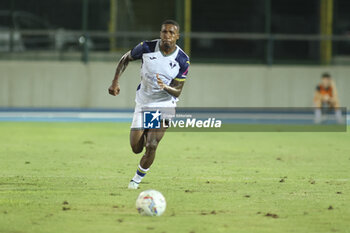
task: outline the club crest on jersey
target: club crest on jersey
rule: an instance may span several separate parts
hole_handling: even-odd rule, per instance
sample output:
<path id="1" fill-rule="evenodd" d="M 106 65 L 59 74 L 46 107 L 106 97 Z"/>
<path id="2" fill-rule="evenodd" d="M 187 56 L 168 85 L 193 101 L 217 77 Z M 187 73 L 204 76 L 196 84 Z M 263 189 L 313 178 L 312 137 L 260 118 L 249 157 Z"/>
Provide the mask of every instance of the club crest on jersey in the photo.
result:
<path id="1" fill-rule="evenodd" d="M 169 64 L 172 70 L 176 65 L 176 63 L 170 62 Z"/>

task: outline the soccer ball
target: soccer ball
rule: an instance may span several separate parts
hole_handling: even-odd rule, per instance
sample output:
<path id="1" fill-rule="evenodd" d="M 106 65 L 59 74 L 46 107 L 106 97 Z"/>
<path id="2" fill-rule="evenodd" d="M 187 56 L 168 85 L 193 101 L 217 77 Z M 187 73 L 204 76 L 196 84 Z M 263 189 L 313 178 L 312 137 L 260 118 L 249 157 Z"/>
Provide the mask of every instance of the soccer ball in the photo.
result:
<path id="1" fill-rule="evenodd" d="M 159 191 L 153 190 L 147 190 L 140 193 L 136 201 L 136 207 L 138 211 L 141 215 L 148 216 L 159 216 L 163 214 L 166 208 L 166 202 L 164 197 Z"/>

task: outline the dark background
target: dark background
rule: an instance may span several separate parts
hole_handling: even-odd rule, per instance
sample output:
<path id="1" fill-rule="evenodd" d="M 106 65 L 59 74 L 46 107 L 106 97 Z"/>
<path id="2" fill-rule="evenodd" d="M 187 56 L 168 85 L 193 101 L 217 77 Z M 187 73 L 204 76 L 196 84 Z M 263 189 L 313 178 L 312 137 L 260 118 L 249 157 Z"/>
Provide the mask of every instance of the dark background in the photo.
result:
<path id="1" fill-rule="evenodd" d="M 192 0 L 192 32 L 228 32 L 251 33 L 262 33 L 269 32 L 266 23 L 266 13 L 265 0 L 222 0 L 218 1 L 206 0 Z M 270 16 L 271 20 L 270 34 L 320 34 L 320 0 L 271 0 Z M 157 32 L 162 21 L 168 18 L 176 18 L 179 13 L 178 0 L 129 0 L 123 1 L 119 0 L 118 4 L 117 29 L 121 31 L 151 31 Z M 218 59 L 223 59 L 229 62 L 262 63 L 266 62 L 266 40 L 224 39 L 192 39 L 192 57 L 203 60 Z M 82 0 L 0 0 L 0 10 L 26 11 L 43 18 L 56 27 L 75 30 L 82 30 Z M 276 62 L 286 62 L 293 61 L 317 63 L 319 59 L 319 41 L 287 41 L 274 41 L 273 55 Z M 88 30 L 108 31 L 110 16 L 110 0 L 89 0 Z M 333 34 L 338 35 L 350 35 L 350 0 L 334 0 Z M 350 55 L 350 42 L 333 42 L 333 55 Z M 123 44 L 127 47 L 132 46 L 128 44 Z M 108 42 L 104 48 L 108 49 Z"/>

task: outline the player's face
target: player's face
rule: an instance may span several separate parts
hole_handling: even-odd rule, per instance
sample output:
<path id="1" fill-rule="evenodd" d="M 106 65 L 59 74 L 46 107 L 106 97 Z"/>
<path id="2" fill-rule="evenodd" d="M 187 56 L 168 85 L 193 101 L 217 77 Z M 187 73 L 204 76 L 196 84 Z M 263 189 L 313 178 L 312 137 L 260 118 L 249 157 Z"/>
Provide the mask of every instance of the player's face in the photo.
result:
<path id="1" fill-rule="evenodd" d="M 330 86 L 330 78 L 322 78 L 322 84 L 325 88 L 326 87 Z"/>
<path id="2" fill-rule="evenodd" d="M 172 48 L 175 46 L 176 42 L 179 38 L 179 32 L 177 26 L 170 24 L 163 24 L 161 30 L 160 35 L 161 41 L 164 47 L 170 49 L 168 48 Z"/>

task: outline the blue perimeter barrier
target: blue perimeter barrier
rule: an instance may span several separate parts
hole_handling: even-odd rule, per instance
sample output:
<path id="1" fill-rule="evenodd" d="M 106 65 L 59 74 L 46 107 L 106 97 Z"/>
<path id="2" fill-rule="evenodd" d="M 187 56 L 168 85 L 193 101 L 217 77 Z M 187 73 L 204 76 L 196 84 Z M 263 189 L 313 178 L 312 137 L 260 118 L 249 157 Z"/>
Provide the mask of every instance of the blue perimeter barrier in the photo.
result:
<path id="1" fill-rule="evenodd" d="M 107 109 L 89 109 L 67 108 L 47 109 L 49 108 L 0 108 L 0 122 L 127 122 L 131 123 L 133 115 L 133 109 L 119 109 L 115 110 Z M 257 120 L 261 123 L 270 124 L 276 123 L 293 124 L 299 123 L 300 124 L 313 124 L 312 117 L 310 114 L 292 114 L 289 119 L 288 117 L 274 122 L 275 117 L 282 113 L 276 112 L 273 113 L 269 112 L 264 115 L 264 119 Z M 256 115 L 252 114 L 243 114 L 242 117 L 235 117 L 234 119 L 230 119 L 230 123 L 247 124 L 253 124 L 257 123 Z M 350 124 L 350 111 L 347 114 L 347 124 Z"/>

